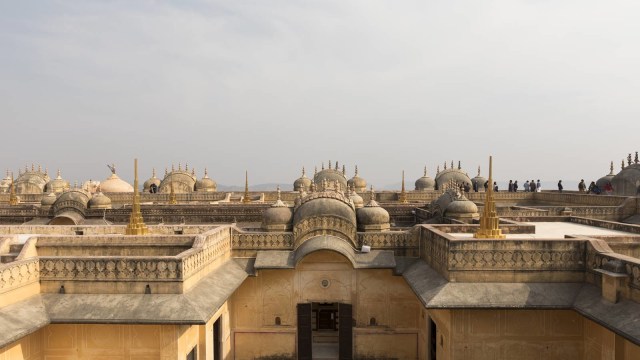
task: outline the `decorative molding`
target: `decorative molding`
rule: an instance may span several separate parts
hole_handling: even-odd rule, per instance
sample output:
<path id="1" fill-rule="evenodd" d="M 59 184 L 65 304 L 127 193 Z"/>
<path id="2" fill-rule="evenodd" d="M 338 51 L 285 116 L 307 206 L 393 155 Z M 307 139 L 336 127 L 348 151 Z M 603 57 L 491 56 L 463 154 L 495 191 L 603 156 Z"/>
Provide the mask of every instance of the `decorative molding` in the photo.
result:
<path id="1" fill-rule="evenodd" d="M 329 235 L 344 239 L 351 243 L 352 246 L 356 247 L 356 239 L 357 229 L 355 224 L 348 220 L 335 216 L 318 216 L 314 217 L 306 218 L 294 225 L 293 234 L 295 241 L 295 247 L 298 247 L 306 240 L 313 237 L 323 235 Z"/>
<path id="2" fill-rule="evenodd" d="M 3 293 L 38 281 L 40 276 L 39 267 L 39 263 L 37 259 L 33 258 L 22 261 L 17 261 L 4 265 L 0 265 L 0 293 Z"/>
<path id="3" fill-rule="evenodd" d="M 232 248 L 235 250 L 241 250 L 249 249 L 253 250 L 266 249 L 272 250 L 276 249 L 283 250 L 289 250 L 293 249 L 293 233 L 234 233 L 232 236 Z"/>

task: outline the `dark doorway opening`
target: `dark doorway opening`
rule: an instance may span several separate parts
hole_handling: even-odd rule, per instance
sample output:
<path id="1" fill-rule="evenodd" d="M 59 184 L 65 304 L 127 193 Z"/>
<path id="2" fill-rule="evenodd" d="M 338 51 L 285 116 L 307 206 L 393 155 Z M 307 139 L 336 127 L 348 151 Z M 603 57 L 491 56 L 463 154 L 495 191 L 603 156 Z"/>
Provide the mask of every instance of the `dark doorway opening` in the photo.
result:
<path id="1" fill-rule="evenodd" d="M 430 318 L 429 319 L 429 360 L 435 360 L 438 358 L 436 357 L 437 351 L 437 327 L 434 321 Z"/>
<path id="2" fill-rule="evenodd" d="M 213 359 L 216 360 L 222 360 L 222 350 L 221 327 L 221 317 L 220 317 L 214 322 L 213 327 Z"/>
<path id="3" fill-rule="evenodd" d="M 334 303 L 319 303 L 298 304 L 298 359 L 341 359 L 348 360 L 352 359 L 352 328 L 353 324 L 352 315 L 352 307 L 350 304 Z"/>

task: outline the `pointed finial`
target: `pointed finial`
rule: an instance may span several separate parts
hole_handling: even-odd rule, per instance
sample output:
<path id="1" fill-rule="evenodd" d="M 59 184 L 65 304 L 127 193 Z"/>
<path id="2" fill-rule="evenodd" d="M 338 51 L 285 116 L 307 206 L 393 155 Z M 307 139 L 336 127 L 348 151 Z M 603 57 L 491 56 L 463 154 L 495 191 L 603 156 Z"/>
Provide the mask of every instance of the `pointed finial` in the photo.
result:
<path id="1" fill-rule="evenodd" d="M 243 199 L 243 203 L 247 203 L 251 202 L 249 195 L 248 180 L 248 172 L 246 169 L 245 174 L 245 190 Z"/>
<path id="2" fill-rule="evenodd" d="M 171 168 L 172 170 L 170 171 L 174 172 L 175 170 L 174 164 L 172 162 Z"/>
<path id="3" fill-rule="evenodd" d="M 185 171 L 188 171 L 189 170 L 188 163 L 185 163 Z"/>
<path id="4" fill-rule="evenodd" d="M 635 157 L 634 161 L 636 165 L 637 164 L 640 162 L 639 155 L 638 151 L 636 151 L 635 153 Z"/>
<path id="5" fill-rule="evenodd" d="M 613 175 L 614 173 L 614 166 L 613 161 L 611 161 L 610 166 L 610 174 L 608 175 Z"/>
<path id="6" fill-rule="evenodd" d="M 359 173 L 357 163 L 355 166 L 355 173 L 354 177 L 357 177 Z"/>
<path id="7" fill-rule="evenodd" d="M 35 171 L 34 164 L 33 162 L 31 165 L 31 171 L 34 172 Z"/>
<path id="8" fill-rule="evenodd" d="M 303 165 L 302 170 L 302 177 L 306 176 L 305 175 L 305 169 Z"/>
<path id="9" fill-rule="evenodd" d="M 445 160 L 444 165 L 444 170 L 448 169 L 447 168 L 447 163 Z"/>
<path id="10" fill-rule="evenodd" d="M 277 200 L 280 201 L 281 199 L 281 190 L 279 185 L 277 185 Z"/>
<path id="11" fill-rule="evenodd" d="M 78 187 L 78 183 L 76 179 L 74 182 L 74 189 L 77 189 Z"/>
<path id="12" fill-rule="evenodd" d="M 323 161 L 322 163 L 321 170 L 325 170 L 324 163 Z"/>
<path id="13" fill-rule="evenodd" d="M 454 169 L 454 162 L 455 161 L 451 160 L 451 169 Z"/>
<path id="14" fill-rule="evenodd" d="M 481 168 L 482 167 L 478 166 L 478 171 L 477 176 L 480 177 L 481 172 Z"/>
<path id="15" fill-rule="evenodd" d="M 168 174 L 168 169 L 169 168 L 165 167 L 165 171 L 164 176 L 165 178 Z"/>
<path id="16" fill-rule="evenodd" d="M 48 168 L 45 167 L 44 175 L 47 176 L 48 176 Z"/>
<path id="17" fill-rule="evenodd" d="M 335 163 L 335 168 L 333 169 L 338 170 L 339 170 L 339 163 L 337 160 Z"/>
<path id="18" fill-rule="evenodd" d="M 204 178 L 208 178 L 208 171 L 206 167 L 205 166 L 204 173 Z"/>
<path id="19" fill-rule="evenodd" d="M 629 153 L 627 159 L 628 165 L 631 165 L 632 163 L 632 157 L 631 153 Z"/>
<path id="20" fill-rule="evenodd" d="M 460 171 L 461 167 L 461 163 L 462 162 L 458 161 L 458 168 Z"/>
<path id="21" fill-rule="evenodd" d="M 178 171 L 182 171 L 181 163 L 179 161 L 178 167 Z"/>
<path id="22" fill-rule="evenodd" d="M 332 169 L 332 164 L 330 159 L 328 162 L 328 169 Z"/>
<path id="23" fill-rule="evenodd" d="M 57 171 L 57 179 L 61 179 L 61 171 L 59 168 Z"/>
<path id="24" fill-rule="evenodd" d="M 316 176 L 318 171 L 317 169 L 317 166 L 315 166 L 314 172 L 314 176 L 315 178 L 315 174 Z"/>
<path id="25" fill-rule="evenodd" d="M 155 166 L 154 168 L 153 166 L 152 171 L 152 178 L 155 178 L 156 176 Z"/>
<path id="26" fill-rule="evenodd" d="M 436 175 L 438 175 L 440 171 L 440 169 L 439 164 L 437 167 L 437 171 Z"/>
<path id="27" fill-rule="evenodd" d="M 374 201 L 375 199 L 375 194 L 372 184 L 370 187 L 370 201 Z"/>
<path id="28" fill-rule="evenodd" d="M 624 159 L 621 161 L 621 169 L 624 169 L 625 168 Z"/>
<path id="29" fill-rule="evenodd" d="M 192 168 L 191 175 L 194 176 L 195 176 L 195 171 L 196 173 L 195 168 L 196 167 Z"/>
<path id="30" fill-rule="evenodd" d="M 427 175 L 427 167 L 425 164 L 424 169 L 424 175 L 422 176 L 426 177 Z"/>
<path id="31" fill-rule="evenodd" d="M 38 169 L 37 167 L 39 173 L 40 171 L 41 173 L 41 166 L 42 165 L 38 164 Z"/>
<path id="32" fill-rule="evenodd" d="M 343 163 L 342 170 L 343 175 L 346 175 L 346 168 L 344 164 Z"/>

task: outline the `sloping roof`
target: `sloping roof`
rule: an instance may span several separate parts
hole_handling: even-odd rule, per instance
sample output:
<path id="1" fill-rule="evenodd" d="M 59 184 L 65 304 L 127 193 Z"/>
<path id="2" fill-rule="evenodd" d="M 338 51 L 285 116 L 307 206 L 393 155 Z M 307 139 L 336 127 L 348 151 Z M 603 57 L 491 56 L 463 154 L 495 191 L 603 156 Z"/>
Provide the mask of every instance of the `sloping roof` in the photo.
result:
<path id="1" fill-rule="evenodd" d="M 34 332 L 45 326 L 50 322 L 40 295 L 36 295 L 27 299 L 0 309 L 0 348 Z"/>

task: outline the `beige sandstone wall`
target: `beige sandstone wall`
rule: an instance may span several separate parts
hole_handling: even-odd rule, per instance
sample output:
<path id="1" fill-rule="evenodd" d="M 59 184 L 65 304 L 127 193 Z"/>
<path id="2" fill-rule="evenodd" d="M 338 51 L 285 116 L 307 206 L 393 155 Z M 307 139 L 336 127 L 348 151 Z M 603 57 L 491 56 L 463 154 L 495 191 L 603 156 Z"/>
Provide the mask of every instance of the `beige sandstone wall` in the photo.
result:
<path id="1" fill-rule="evenodd" d="M 38 360 L 43 359 L 43 353 L 42 338 L 43 330 L 39 330 L 15 342 L 0 349 L 0 360 Z"/>
<path id="2" fill-rule="evenodd" d="M 309 255 L 299 263 L 295 270 L 260 270 L 256 277 L 247 278 L 230 300 L 235 359 L 250 359 L 276 355 L 294 357 L 296 347 L 296 307 L 297 303 L 322 302 L 352 303 L 356 326 L 354 330 L 354 356 L 396 357 L 401 353 L 403 358 L 416 358 L 418 353 L 419 326 L 421 306 L 414 294 L 402 277 L 393 275 L 391 270 L 354 270 L 352 264 L 343 256 L 331 251 L 317 251 Z M 368 326 L 372 317 L 376 319 L 378 326 Z M 323 287 L 321 280 L 329 280 L 329 287 Z M 280 317 L 282 325 L 275 325 L 275 317 Z"/>

